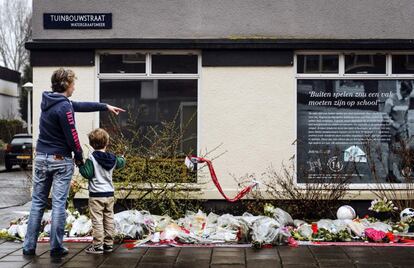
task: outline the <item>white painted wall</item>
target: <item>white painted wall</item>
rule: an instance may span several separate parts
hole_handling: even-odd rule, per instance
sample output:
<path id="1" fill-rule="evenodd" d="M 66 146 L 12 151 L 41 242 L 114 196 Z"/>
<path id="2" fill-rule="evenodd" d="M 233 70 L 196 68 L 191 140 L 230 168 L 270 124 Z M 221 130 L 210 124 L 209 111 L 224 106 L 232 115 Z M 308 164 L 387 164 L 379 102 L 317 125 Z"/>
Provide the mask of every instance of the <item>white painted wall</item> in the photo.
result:
<path id="1" fill-rule="evenodd" d="M 275 168 L 279 168 L 282 162 L 287 161 L 294 153 L 295 148 L 292 144 L 295 139 L 295 87 L 294 71 L 292 67 L 208 67 L 202 69 L 201 87 L 199 91 L 199 126 L 198 130 L 200 149 L 209 151 L 220 144 L 224 144 L 209 157 L 213 157 L 224 151 L 228 151 L 213 162 L 217 174 L 222 187 L 229 196 L 234 196 L 238 190 L 236 182 L 230 174 L 240 177 L 247 173 L 259 175 L 267 169 L 272 164 Z M 207 175 L 205 187 L 205 198 L 219 198 L 219 193 Z"/>
<path id="2" fill-rule="evenodd" d="M 18 89 L 18 84 L 13 82 L 7 81 L 0 79 L 0 94 L 5 95 L 17 97 L 19 96 Z"/>
<path id="3" fill-rule="evenodd" d="M 225 193 L 230 197 L 234 197 L 240 190 L 231 174 L 239 178 L 247 174 L 255 174 L 261 181 L 270 179 L 259 175 L 267 171 L 270 165 L 277 171 L 282 170 L 282 165 L 291 163 L 289 159 L 295 154 L 296 126 L 296 92 L 294 68 L 290 67 L 204 67 L 202 70 L 198 104 L 199 122 L 198 134 L 200 149 L 204 152 L 223 144 L 219 149 L 206 158 L 212 158 L 224 152 L 222 156 L 213 161 L 216 173 Z M 204 175 L 201 180 L 204 195 L 199 198 L 208 199 L 223 199 L 211 180 L 205 168 L 199 175 Z M 363 200 L 377 198 L 371 189 L 364 190 L 348 190 L 347 199 Z M 264 186 L 260 190 L 265 190 Z"/>
<path id="4" fill-rule="evenodd" d="M 20 119 L 19 105 L 19 101 L 18 97 L 16 97 L 5 95 L 1 95 L 0 93 L 0 119 Z"/>
<path id="5" fill-rule="evenodd" d="M 210 159 L 224 152 L 224 154 L 213 161 L 216 172 L 223 189 L 228 196 L 233 197 L 240 189 L 231 174 L 241 177 L 247 174 L 256 174 L 258 178 L 271 164 L 277 170 L 281 168 L 283 162 L 287 163 L 295 151 L 294 141 L 296 137 L 296 107 L 294 69 L 290 67 L 206 67 L 202 69 L 198 101 L 198 136 L 199 148 L 202 152 L 209 151 L 221 144 L 223 145 L 208 156 Z M 39 131 L 38 126 L 39 122 L 41 94 L 45 90 L 50 90 L 50 78 L 53 72 L 58 67 L 34 67 L 33 72 L 34 95 L 33 118 L 34 139 L 36 143 Z M 72 67 L 78 78 L 76 82 L 76 91 L 71 99 L 82 101 L 99 101 L 96 88 L 96 72 L 94 67 Z M 88 150 L 85 145 L 88 141 L 86 134 L 98 125 L 96 113 L 76 113 L 76 119 L 78 132 L 86 157 Z M 223 199 L 212 182 L 206 168 L 200 173 L 199 180 L 204 193 L 198 198 L 205 199 Z M 370 191 L 350 191 L 350 199 L 365 199 L 375 197 Z M 77 198 L 87 198 L 87 191 L 77 194 Z"/>
<path id="6" fill-rule="evenodd" d="M 239 189 L 230 174 L 234 174 L 239 177 L 247 173 L 262 173 L 271 163 L 277 167 L 282 161 L 287 160 L 294 152 L 293 142 L 295 138 L 295 107 L 294 76 L 293 69 L 289 67 L 242 67 L 238 68 L 203 68 L 199 94 L 199 142 L 201 151 L 210 150 L 222 143 L 223 144 L 212 156 L 228 151 L 214 162 L 215 168 L 224 189 L 230 195 L 236 194 Z M 39 123 L 41 95 L 43 91 L 50 90 L 50 78 L 53 72 L 58 67 L 34 67 L 33 114 L 34 141 L 36 142 L 39 131 Z M 77 77 L 74 94 L 70 99 L 82 101 L 95 101 L 99 99 L 95 89 L 96 73 L 94 67 L 68 67 L 75 71 Z M 77 128 L 81 142 L 87 157 L 87 133 L 97 125 L 95 113 L 76 113 Z M 208 176 L 201 180 L 205 189 L 205 198 L 221 198 Z"/>
<path id="7" fill-rule="evenodd" d="M 18 100 L 19 100 L 18 84 L 0 79 L 0 118 L 9 119 L 20 119 L 19 104 Z"/>
<path id="8" fill-rule="evenodd" d="M 34 146 L 36 143 L 39 132 L 39 119 L 41 111 L 40 107 L 41 101 L 41 96 L 44 91 L 50 91 L 51 89 L 50 79 L 52 74 L 58 67 L 33 67 L 33 132 Z M 73 70 L 78 78 L 75 83 L 75 91 L 71 99 L 75 101 L 95 101 L 100 98 L 96 95 L 95 84 L 96 73 L 94 67 L 70 67 L 65 67 Z M 95 113 L 76 113 L 75 117 L 76 119 L 76 124 L 81 144 L 83 145 L 84 152 L 84 156 L 87 157 L 88 150 L 85 144 L 88 144 L 87 134 L 94 128 L 95 120 Z"/>

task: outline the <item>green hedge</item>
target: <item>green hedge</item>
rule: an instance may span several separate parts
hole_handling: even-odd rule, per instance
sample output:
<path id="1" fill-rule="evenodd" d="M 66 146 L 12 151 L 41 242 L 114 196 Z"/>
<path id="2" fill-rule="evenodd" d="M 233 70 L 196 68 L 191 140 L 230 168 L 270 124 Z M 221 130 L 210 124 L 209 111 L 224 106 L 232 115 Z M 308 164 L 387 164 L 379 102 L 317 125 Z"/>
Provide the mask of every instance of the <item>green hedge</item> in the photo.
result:
<path id="1" fill-rule="evenodd" d="M 24 133 L 23 122 L 15 119 L 13 120 L 0 119 L 0 139 L 4 141 L 5 143 L 9 143 L 14 135 L 18 133 Z"/>
<path id="2" fill-rule="evenodd" d="M 127 181 L 131 182 L 164 183 L 175 183 L 179 182 L 184 183 L 197 182 L 196 172 L 190 172 L 184 164 L 184 159 L 164 159 L 166 158 L 150 159 L 144 158 L 134 155 L 128 155 L 125 168 L 114 171 L 114 181 L 124 182 Z"/>

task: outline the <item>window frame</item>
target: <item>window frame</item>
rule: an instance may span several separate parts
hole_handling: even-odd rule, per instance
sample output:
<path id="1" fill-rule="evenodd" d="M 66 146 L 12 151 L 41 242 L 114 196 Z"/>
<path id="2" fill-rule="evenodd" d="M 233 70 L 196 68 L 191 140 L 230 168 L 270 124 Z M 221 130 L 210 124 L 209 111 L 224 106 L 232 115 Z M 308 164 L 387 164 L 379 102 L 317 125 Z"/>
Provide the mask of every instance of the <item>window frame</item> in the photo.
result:
<path id="1" fill-rule="evenodd" d="M 295 54 L 295 60 L 297 64 L 297 56 L 299 55 L 308 56 L 308 55 L 310 56 L 314 55 L 315 56 L 319 56 L 319 61 L 320 59 L 319 65 L 319 69 L 321 69 L 323 60 L 322 61 L 322 56 L 329 55 L 334 55 L 338 56 L 338 70 L 339 72 L 340 64 L 340 54 L 338 53 L 332 52 L 327 52 L 323 53 L 314 53 L 316 54 L 310 53 L 305 53 Z M 313 74 L 320 75 L 318 74 L 330 75 L 334 74 L 335 76 L 335 73 L 330 73 L 324 72 L 326 73 L 316 73 L 318 72 L 310 73 L 301 73 L 297 72 L 297 65 L 295 67 L 295 73 L 303 75 L 306 74 Z M 306 64 L 306 61 L 303 63 Z M 305 67 L 304 68 L 305 70 Z"/>
<path id="2" fill-rule="evenodd" d="M 97 75 L 99 79 L 162 79 L 199 79 L 201 70 L 201 51 L 195 50 L 132 50 L 97 50 L 95 59 Z M 146 60 L 145 73 L 100 73 L 100 55 L 105 53 L 112 54 L 134 54 L 138 53 L 145 54 Z M 152 55 L 197 55 L 197 72 L 193 74 L 166 74 L 152 73 Z"/>
<path id="3" fill-rule="evenodd" d="M 300 79 L 306 79 L 313 80 L 311 79 L 341 80 L 350 79 L 348 80 L 363 79 L 386 80 L 394 80 L 407 79 L 414 80 L 414 74 L 392 74 L 392 55 L 414 55 L 414 50 L 406 51 L 378 50 L 371 50 L 367 51 L 363 50 L 299 50 L 294 52 L 293 66 L 294 70 L 294 74 L 295 111 L 294 137 L 297 137 L 297 115 L 298 117 L 297 108 L 297 81 Z M 386 74 L 345 74 L 345 55 L 350 53 L 361 54 L 375 54 L 382 53 L 386 55 Z M 320 55 L 326 55 L 339 54 L 339 68 L 338 73 L 334 74 L 320 73 L 313 73 L 305 74 L 297 72 L 297 55 Z M 385 189 L 410 190 L 410 184 L 408 183 L 352 183 L 348 185 L 350 190 L 364 190 L 375 191 L 379 186 Z M 299 188 L 304 189 L 306 188 L 306 183 L 299 183 L 296 172 L 294 175 L 294 182 Z M 294 149 L 295 159 L 295 165 L 297 165 L 297 145 Z M 335 187 L 336 183 L 332 183 L 332 187 Z M 327 185 L 327 189 L 331 188 Z"/>
<path id="4" fill-rule="evenodd" d="M 414 51 L 405 52 L 401 51 L 397 51 L 392 53 L 391 53 L 389 65 L 391 75 L 393 76 L 397 76 L 397 77 L 401 76 L 405 76 L 410 75 L 414 76 L 414 74 L 393 74 L 392 71 L 392 56 L 395 55 L 407 55 L 414 56 Z"/>
<path id="5" fill-rule="evenodd" d="M 368 75 L 377 76 L 381 76 L 389 74 L 389 70 L 387 65 L 388 63 L 388 57 L 389 57 L 387 53 L 377 52 L 356 52 L 358 53 L 350 52 L 346 52 L 340 54 L 342 57 L 342 62 L 339 63 L 342 64 L 343 64 L 343 73 L 341 73 L 345 76 L 351 76 L 349 75 L 356 76 L 363 76 Z M 354 73 L 346 73 L 345 65 L 346 67 L 345 60 L 345 55 L 348 54 L 356 54 L 356 56 L 361 55 L 375 55 L 380 54 L 385 56 L 385 73 L 373 74 L 374 73 L 366 74 L 360 73 L 362 74 Z"/>
<path id="6" fill-rule="evenodd" d="M 305 51 L 299 50 L 294 53 L 294 65 L 295 78 L 320 78 L 322 79 L 327 78 L 354 79 L 362 78 L 367 79 L 375 79 L 379 78 L 384 79 L 394 78 L 409 79 L 414 79 L 414 74 L 396 74 L 392 73 L 392 55 L 414 55 L 414 51 L 398 51 L 376 50 L 371 50 L 367 51 L 361 50 L 341 50 L 335 51 L 317 50 L 313 50 Z M 386 58 L 385 67 L 386 71 L 385 74 L 345 74 L 345 55 L 350 53 L 370 55 L 381 54 L 385 54 Z M 339 55 L 339 64 L 338 73 L 297 73 L 297 55 Z"/>
<path id="7" fill-rule="evenodd" d="M 198 112 L 200 103 L 199 98 L 201 92 L 201 86 L 202 54 L 200 50 L 95 50 L 95 102 L 100 102 L 100 80 L 161 80 L 163 79 L 168 80 L 178 79 L 191 80 L 197 80 L 197 101 L 192 103 L 197 103 L 197 110 Z M 104 53 L 115 54 L 142 53 L 145 53 L 146 57 L 146 70 L 145 74 L 141 73 L 100 73 L 100 55 Z M 193 74 L 151 74 L 151 54 L 178 55 L 186 55 L 188 54 L 197 55 L 197 73 Z M 191 189 L 204 181 L 200 181 L 198 175 L 195 182 L 187 183 L 176 183 L 182 185 L 183 189 Z M 197 112 L 197 152 L 199 151 L 200 145 L 200 113 Z M 98 128 L 100 125 L 100 118 L 99 113 L 95 113 L 93 128 Z"/>

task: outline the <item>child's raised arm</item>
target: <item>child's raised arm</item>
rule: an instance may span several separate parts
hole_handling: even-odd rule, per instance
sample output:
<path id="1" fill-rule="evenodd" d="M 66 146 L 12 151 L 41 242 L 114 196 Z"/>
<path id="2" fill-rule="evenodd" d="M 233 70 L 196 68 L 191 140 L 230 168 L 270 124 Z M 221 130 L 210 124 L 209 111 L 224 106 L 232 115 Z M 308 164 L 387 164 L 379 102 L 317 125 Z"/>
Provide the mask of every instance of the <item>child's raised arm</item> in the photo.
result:
<path id="1" fill-rule="evenodd" d="M 125 167 L 126 160 L 125 159 L 123 156 L 117 156 L 116 159 L 116 169 L 120 169 Z"/>

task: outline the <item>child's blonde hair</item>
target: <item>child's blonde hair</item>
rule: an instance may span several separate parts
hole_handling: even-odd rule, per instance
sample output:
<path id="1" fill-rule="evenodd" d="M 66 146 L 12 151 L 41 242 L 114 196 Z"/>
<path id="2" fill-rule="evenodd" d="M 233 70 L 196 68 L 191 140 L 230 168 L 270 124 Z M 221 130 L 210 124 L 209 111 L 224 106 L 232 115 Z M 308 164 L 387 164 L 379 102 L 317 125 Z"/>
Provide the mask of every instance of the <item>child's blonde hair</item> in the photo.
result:
<path id="1" fill-rule="evenodd" d="M 109 143 L 109 136 L 108 132 L 101 128 L 96 128 L 98 129 L 95 129 L 88 134 L 89 142 L 90 146 L 91 146 L 96 150 L 100 150 L 105 148 Z"/>

